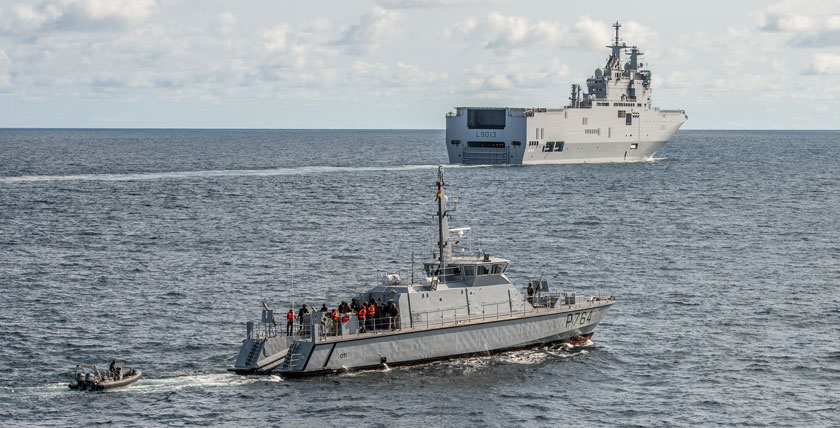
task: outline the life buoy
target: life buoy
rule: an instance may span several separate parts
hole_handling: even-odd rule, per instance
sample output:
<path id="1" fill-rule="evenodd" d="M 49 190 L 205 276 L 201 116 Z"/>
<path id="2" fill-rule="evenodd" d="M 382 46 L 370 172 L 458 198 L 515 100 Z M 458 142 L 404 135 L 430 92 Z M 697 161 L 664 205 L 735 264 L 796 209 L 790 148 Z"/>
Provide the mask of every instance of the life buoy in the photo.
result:
<path id="1" fill-rule="evenodd" d="M 342 323 L 346 323 L 349 322 L 350 318 L 349 316 L 345 316 L 341 318 Z"/>

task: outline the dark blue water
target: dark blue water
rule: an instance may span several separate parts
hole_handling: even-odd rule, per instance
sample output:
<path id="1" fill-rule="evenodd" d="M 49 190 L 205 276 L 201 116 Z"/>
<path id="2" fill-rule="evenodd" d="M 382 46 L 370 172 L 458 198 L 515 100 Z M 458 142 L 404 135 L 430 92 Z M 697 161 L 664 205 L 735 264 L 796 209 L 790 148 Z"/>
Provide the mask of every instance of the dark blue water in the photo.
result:
<path id="1" fill-rule="evenodd" d="M 840 422 L 840 183 L 840 132 L 680 132 L 657 156 L 663 160 L 633 164 L 447 168 L 449 192 L 460 200 L 456 221 L 476 228 L 483 249 L 514 261 L 508 273 L 518 285 L 543 274 L 558 289 L 617 295 L 618 301 L 587 347 L 573 349 L 553 347 L 410 367 L 301 380 L 227 374 L 245 333 L 244 322 L 258 317 L 262 298 L 278 309 L 302 302 L 332 305 L 372 286 L 378 271 L 408 271 L 411 253 L 428 256 L 435 241 L 433 224 L 435 164 L 447 162 L 441 131 L 0 130 L 0 425 L 95 425 L 387 426 L 837 426 Z M 107 363 L 113 357 L 144 370 L 145 378 L 132 388 L 88 395 L 65 388 L 77 362 Z"/>

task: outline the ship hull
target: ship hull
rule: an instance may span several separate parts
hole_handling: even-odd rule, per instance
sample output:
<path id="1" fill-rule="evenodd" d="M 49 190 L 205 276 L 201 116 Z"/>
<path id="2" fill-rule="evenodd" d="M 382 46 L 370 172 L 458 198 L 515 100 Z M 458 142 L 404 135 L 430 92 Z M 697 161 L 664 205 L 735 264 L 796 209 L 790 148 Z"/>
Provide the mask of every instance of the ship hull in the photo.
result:
<path id="1" fill-rule="evenodd" d="M 550 310 L 542 314 L 519 316 L 426 329 L 411 329 L 397 333 L 359 335 L 358 337 L 332 341 L 298 341 L 289 350 L 284 362 L 270 373 L 290 377 L 298 377 L 395 366 L 416 364 L 459 357 L 489 355 L 510 350 L 521 349 L 558 342 L 581 342 L 592 336 L 596 327 L 610 309 L 611 303 L 587 308 L 563 311 Z"/>
<path id="2" fill-rule="evenodd" d="M 538 109 L 507 108 L 487 109 L 459 107 L 456 113 L 446 117 L 446 142 L 450 163 L 470 165 L 501 164 L 558 164 L 636 162 L 648 161 L 670 140 L 687 118 L 682 110 L 658 110 L 650 108 L 622 107 L 609 106 L 590 108 Z M 499 111 L 497 122 L 490 124 L 477 124 L 467 119 L 475 111 Z"/>

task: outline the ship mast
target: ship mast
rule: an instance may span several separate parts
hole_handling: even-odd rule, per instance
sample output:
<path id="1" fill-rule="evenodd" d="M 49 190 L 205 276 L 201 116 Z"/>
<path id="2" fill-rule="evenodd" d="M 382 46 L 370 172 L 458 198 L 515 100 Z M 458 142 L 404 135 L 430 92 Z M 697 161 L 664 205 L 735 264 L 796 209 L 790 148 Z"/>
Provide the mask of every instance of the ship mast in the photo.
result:
<path id="1" fill-rule="evenodd" d="M 439 226 L 439 240 L 438 244 L 439 248 L 439 265 L 438 278 L 445 278 L 444 270 L 446 265 L 445 249 L 449 243 L 445 240 L 448 239 L 448 223 L 446 219 L 447 214 L 446 209 L 445 197 L 443 191 L 445 183 L 444 181 L 443 166 L 439 166 L 436 197 L 438 202 L 438 212 L 437 214 Z"/>

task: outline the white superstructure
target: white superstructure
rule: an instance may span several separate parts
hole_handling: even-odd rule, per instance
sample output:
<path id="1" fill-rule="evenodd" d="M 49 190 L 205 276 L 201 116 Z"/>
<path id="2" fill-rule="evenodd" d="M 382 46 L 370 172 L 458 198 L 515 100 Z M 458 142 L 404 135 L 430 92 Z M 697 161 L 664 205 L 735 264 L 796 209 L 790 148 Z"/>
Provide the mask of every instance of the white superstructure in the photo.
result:
<path id="1" fill-rule="evenodd" d="M 611 53 L 604 67 L 596 69 L 592 77 L 587 80 L 588 93 L 582 95 L 580 86 L 573 83 L 569 105 L 563 108 L 514 108 L 460 107 L 446 116 L 446 142 L 451 164 L 529 164 L 646 161 L 674 135 L 687 118 L 684 110 L 661 110 L 651 105 L 651 73 L 639 59 L 644 54 L 635 46 L 627 46 L 619 37 L 620 23 L 615 23 L 615 42 L 609 46 Z M 628 60 L 622 65 L 622 51 L 628 51 Z"/>

